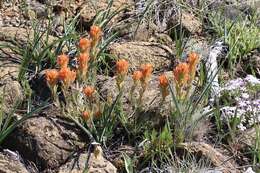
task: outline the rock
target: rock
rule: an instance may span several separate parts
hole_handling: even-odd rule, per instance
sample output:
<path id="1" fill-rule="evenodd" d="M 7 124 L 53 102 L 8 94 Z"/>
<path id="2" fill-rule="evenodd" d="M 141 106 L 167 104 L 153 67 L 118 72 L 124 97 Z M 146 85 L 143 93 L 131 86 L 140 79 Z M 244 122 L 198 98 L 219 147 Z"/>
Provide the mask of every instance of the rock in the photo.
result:
<path id="1" fill-rule="evenodd" d="M 83 134 L 81 133 L 80 129 L 76 127 L 73 123 L 61 118 L 53 117 L 47 117 L 39 116 L 41 117 L 32 118 L 28 120 L 19 126 L 17 130 L 9 136 L 4 145 L 13 150 L 18 151 L 22 155 L 25 160 L 33 161 L 37 165 L 39 170 L 42 171 L 47 168 L 51 170 L 55 169 L 66 162 L 66 161 L 71 155 L 71 154 L 84 146 Z M 49 114 L 52 112 L 54 113 L 58 110 L 52 110 Z M 12 141 L 16 141 L 15 143 Z M 87 138 L 84 139 L 87 140 Z"/>
<path id="2" fill-rule="evenodd" d="M 181 25 L 191 33 L 193 34 L 197 33 L 201 33 L 202 31 L 202 22 L 196 17 L 192 14 L 187 12 L 183 11 L 181 15 Z"/>
<path id="3" fill-rule="evenodd" d="M 93 154 L 95 153 L 90 153 L 90 158 L 89 155 L 86 153 L 81 153 L 83 154 L 79 154 L 79 156 L 74 158 L 59 168 L 59 169 L 58 173 L 82 173 L 85 169 L 89 170 L 88 171 L 88 173 L 115 173 L 117 172 L 117 168 L 116 170 L 115 166 L 102 156 L 101 157 L 97 157 Z M 87 165 L 89 166 L 86 168 L 85 167 Z M 88 158 L 89 156 L 89 160 Z"/>
<path id="4" fill-rule="evenodd" d="M 4 99 L 3 104 L 3 109 L 4 111 L 8 111 L 10 109 L 15 105 L 16 101 L 22 101 L 24 96 L 22 90 L 22 88 L 17 80 L 19 69 L 19 65 L 11 61 L 6 60 L 2 60 L 0 57 L 0 98 L 2 98 Z M 0 54 L 1 56 L 1 51 Z"/>
<path id="5" fill-rule="evenodd" d="M 19 43 L 20 44 L 27 44 L 28 39 L 29 40 L 32 40 L 34 36 L 34 31 L 29 29 L 27 29 L 16 27 L 1 27 L 0 30 L 0 41 L 8 42 L 12 43 L 12 41 L 15 41 Z M 49 35 L 48 41 L 51 43 L 52 42 L 58 38 Z M 43 39 L 45 39 L 45 35 L 44 34 Z"/>
<path id="6" fill-rule="evenodd" d="M 172 66 L 173 60 L 172 52 L 171 49 L 166 46 L 162 45 L 158 43 L 142 42 L 127 42 L 123 43 L 114 43 L 109 46 L 108 51 L 111 54 L 118 58 L 122 58 L 127 60 L 130 64 L 130 72 L 139 68 L 141 64 L 149 63 L 153 65 L 154 69 L 154 70 L 158 71 L 159 70 L 163 70 L 167 69 Z"/>
<path id="7" fill-rule="evenodd" d="M 25 167 L 19 160 L 5 155 L 1 153 L 0 154 L 0 172 L 3 173 L 29 173 L 29 172 Z"/>
<path id="8" fill-rule="evenodd" d="M 82 24 L 90 24 L 96 15 L 98 11 L 104 11 L 108 6 L 109 5 L 107 0 L 100 0 L 96 1 L 86 1 L 82 4 L 80 5 L 78 10 L 82 11 L 80 16 Z M 133 1 L 131 0 L 114 0 L 111 9 L 110 7 L 111 12 L 110 10 L 111 14 L 112 12 L 117 10 L 120 8 L 133 5 Z M 117 16 L 118 18 L 118 15 Z"/>

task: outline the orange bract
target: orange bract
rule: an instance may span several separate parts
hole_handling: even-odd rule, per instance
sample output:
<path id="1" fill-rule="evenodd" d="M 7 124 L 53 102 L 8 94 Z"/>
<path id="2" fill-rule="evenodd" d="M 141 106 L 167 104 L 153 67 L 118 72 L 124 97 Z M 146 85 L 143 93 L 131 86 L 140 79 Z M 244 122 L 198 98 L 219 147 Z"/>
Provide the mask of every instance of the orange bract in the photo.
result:
<path id="1" fill-rule="evenodd" d="M 174 70 L 173 72 L 174 76 L 174 78 L 176 82 L 177 85 L 182 86 L 186 84 L 189 79 L 189 65 L 186 63 L 180 63 Z"/>
<path id="2" fill-rule="evenodd" d="M 159 76 L 159 83 L 160 87 L 163 87 L 164 88 L 168 86 L 169 84 L 168 80 L 165 74 L 163 74 Z"/>
<path id="3" fill-rule="evenodd" d="M 58 78 L 58 71 L 55 69 L 49 69 L 51 70 L 47 70 L 45 74 L 45 77 L 49 85 L 52 87 L 57 84 Z"/>
<path id="4" fill-rule="evenodd" d="M 138 81 L 141 80 L 142 76 L 143 76 L 141 71 L 137 70 L 138 71 L 134 71 L 132 77 L 132 78 L 134 81 Z"/>
<path id="5" fill-rule="evenodd" d="M 91 25 L 90 31 L 90 35 L 94 42 L 98 41 L 101 37 L 102 33 L 102 31 L 100 27 L 95 25 L 93 25 L 92 27 Z"/>
<path id="6" fill-rule="evenodd" d="M 122 59 L 121 59 L 117 61 L 116 64 L 116 69 L 117 73 L 121 75 L 125 75 L 128 71 L 129 64 L 126 60 Z"/>
<path id="7" fill-rule="evenodd" d="M 76 72 L 74 71 L 72 71 L 68 68 L 62 68 L 59 72 L 59 78 L 63 83 L 66 87 L 67 87 L 73 83 L 75 81 L 76 77 Z"/>
<path id="8" fill-rule="evenodd" d="M 190 83 L 192 79 L 193 80 L 195 76 L 196 70 L 197 65 L 199 61 L 199 55 L 193 52 L 188 55 L 188 61 L 189 69 L 191 76 L 190 81 Z"/>
<path id="9" fill-rule="evenodd" d="M 91 45 L 91 41 L 89 39 L 81 38 L 79 41 L 79 47 L 81 52 L 88 53 L 90 49 Z"/>
<path id="10" fill-rule="evenodd" d="M 79 64 L 79 68 L 82 72 L 83 71 L 87 68 L 87 64 L 89 60 L 89 55 L 86 53 L 81 53 L 77 59 Z"/>
<path id="11" fill-rule="evenodd" d="M 68 66 L 69 61 L 69 57 L 67 55 L 63 54 L 61 55 L 59 55 L 57 59 L 57 64 L 62 68 L 64 68 Z"/>
<path id="12" fill-rule="evenodd" d="M 83 93 L 88 97 L 92 97 L 95 91 L 94 87 L 88 86 L 87 86 L 83 89 Z"/>
<path id="13" fill-rule="evenodd" d="M 144 64 L 142 65 L 141 66 L 141 70 L 143 78 L 147 78 L 150 77 L 153 70 L 153 66 L 150 64 Z"/>
<path id="14" fill-rule="evenodd" d="M 88 111 L 84 111 L 82 114 L 83 119 L 86 121 L 90 118 L 90 113 Z"/>

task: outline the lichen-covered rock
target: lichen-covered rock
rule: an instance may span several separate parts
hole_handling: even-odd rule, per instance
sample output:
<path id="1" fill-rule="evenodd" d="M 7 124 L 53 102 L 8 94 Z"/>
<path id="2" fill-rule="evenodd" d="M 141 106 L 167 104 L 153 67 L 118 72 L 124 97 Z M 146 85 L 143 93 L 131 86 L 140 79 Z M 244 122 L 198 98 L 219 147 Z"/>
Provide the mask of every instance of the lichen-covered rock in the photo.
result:
<path id="1" fill-rule="evenodd" d="M 0 27 L 0 41 L 10 42 L 15 41 L 19 43 L 20 44 L 27 44 L 27 41 L 33 39 L 34 33 L 34 31 L 30 29 L 26 29 L 17 27 Z M 57 39 L 57 38 L 54 37 L 49 35 L 48 41 L 51 43 L 53 41 Z M 44 34 L 43 39 L 45 38 L 45 35 Z"/>
<path id="2" fill-rule="evenodd" d="M 109 46 L 109 53 L 110 53 L 116 57 L 121 59 L 126 59 L 130 64 L 130 72 L 139 68 L 141 64 L 149 63 L 152 64 L 154 69 L 157 70 L 164 70 L 170 68 L 174 60 L 173 57 L 171 49 L 169 47 L 162 45 L 158 43 L 142 42 L 127 42 L 123 43 L 114 43 Z"/>
<path id="3" fill-rule="evenodd" d="M 108 6 L 109 5 L 107 0 L 99 0 L 95 1 L 86 1 L 82 3 L 79 7 L 81 11 L 81 19 L 83 23 L 88 24 L 93 20 L 97 13 L 97 12 L 106 10 L 106 9 Z M 133 5 L 133 1 L 131 0 L 114 0 L 110 9 L 110 13 L 111 12 L 118 10 L 120 8 L 129 6 Z"/>
<path id="4" fill-rule="evenodd" d="M 0 154 L 0 172 L 3 173 L 29 173 L 29 172 L 25 167 L 20 161 L 13 158 L 5 155 L 1 153 Z"/>
<path id="5" fill-rule="evenodd" d="M 22 88 L 17 80 L 18 73 L 19 71 L 19 65 L 11 61 L 3 60 L 0 57 L 0 98 L 4 100 L 2 105 L 4 110 L 7 111 L 8 109 L 13 107 L 17 100 L 21 101 L 23 99 L 23 95 Z"/>
<path id="6" fill-rule="evenodd" d="M 51 170 L 55 169 L 65 162 L 71 154 L 78 149 L 84 146 L 84 140 L 87 142 L 87 136 L 85 139 L 81 138 L 84 136 L 79 129 L 72 123 L 64 119 L 52 117 L 36 117 L 28 120 L 19 127 L 14 133 L 10 135 L 5 145 L 14 150 L 19 151 L 23 158 L 34 162 L 38 167 L 40 171 L 47 169 L 47 168 Z M 12 141 L 16 141 L 15 143 Z"/>

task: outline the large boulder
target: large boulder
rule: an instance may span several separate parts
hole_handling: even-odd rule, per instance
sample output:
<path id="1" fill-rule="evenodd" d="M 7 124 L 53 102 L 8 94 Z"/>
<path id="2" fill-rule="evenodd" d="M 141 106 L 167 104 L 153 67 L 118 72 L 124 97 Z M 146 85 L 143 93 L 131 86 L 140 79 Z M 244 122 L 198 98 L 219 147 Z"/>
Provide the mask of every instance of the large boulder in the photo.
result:
<path id="1" fill-rule="evenodd" d="M 142 42 L 127 42 L 123 43 L 114 43 L 109 46 L 108 52 L 118 58 L 126 59 L 130 64 L 130 72 L 139 68 L 141 64 L 144 64 L 149 63 L 153 65 L 153 67 L 156 71 L 168 69 L 170 67 L 171 67 L 174 60 L 173 56 L 172 51 L 169 47 L 162 45 L 158 43 Z"/>
<path id="2" fill-rule="evenodd" d="M 85 1 L 80 5 L 78 10 L 82 11 L 81 12 L 80 16 L 82 24 L 90 24 L 95 17 L 98 13 L 98 12 L 106 10 L 109 5 L 107 0 L 98 0 L 96 1 Z M 133 5 L 133 1 L 131 0 L 114 0 L 110 9 L 109 9 L 111 13 L 119 9 L 124 7 L 128 7 L 128 8 Z M 116 15 L 115 19 L 119 17 L 119 15 Z"/>
<path id="3" fill-rule="evenodd" d="M 40 171 L 46 170 L 55 170 L 61 165 L 65 163 L 72 153 L 84 147 L 85 143 L 88 139 L 86 136 L 83 140 L 84 135 L 81 133 L 80 129 L 75 126 L 75 124 L 65 119 L 53 117 L 48 117 L 42 116 L 40 117 L 32 118 L 28 120 L 19 126 L 15 132 L 9 136 L 4 145 L 13 150 L 19 151 L 23 158 L 27 160 L 33 161 L 37 166 Z M 16 141 L 15 143 L 12 141 Z"/>

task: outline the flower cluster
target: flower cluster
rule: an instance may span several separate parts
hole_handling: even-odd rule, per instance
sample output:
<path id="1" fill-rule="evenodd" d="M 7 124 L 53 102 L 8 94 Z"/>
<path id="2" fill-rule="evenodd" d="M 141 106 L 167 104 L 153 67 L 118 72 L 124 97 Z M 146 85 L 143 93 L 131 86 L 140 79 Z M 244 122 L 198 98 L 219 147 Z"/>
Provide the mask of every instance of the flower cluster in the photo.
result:
<path id="1" fill-rule="evenodd" d="M 199 62 L 199 55 L 193 52 L 188 55 L 188 62 L 184 62 L 177 65 L 175 69 L 173 71 L 176 92 L 179 99 L 184 99 L 187 95 L 191 86 L 191 84 L 195 77 L 196 69 Z"/>
<path id="2" fill-rule="evenodd" d="M 132 103 L 133 101 L 133 94 L 136 88 L 139 83 L 141 84 L 141 90 L 139 92 L 139 102 L 140 106 L 142 104 L 142 100 L 144 93 L 145 92 L 150 78 L 153 70 L 153 66 L 150 64 L 143 64 L 142 66 L 141 64 L 140 70 L 137 70 L 133 72 L 132 77 L 134 83 L 133 84 L 132 88 L 130 92 L 130 96 Z"/>
<path id="3" fill-rule="evenodd" d="M 57 71 L 57 69 L 53 69 L 47 70 L 46 75 L 45 73 L 46 80 L 50 89 L 52 90 L 52 94 L 55 95 L 56 93 L 55 89 L 58 82 L 59 80 L 62 84 L 62 88 L 64 92 L 69 89 L 69 87 L 73 84 L 76 79 L 76 78 L 80 81 L 85 81 L 87 77 L 88 68 L 88 64 L 90 59 L 92 49 L 96 49 L 97 45 L 98 44 L 100 40 L 102 35 L 102 31 L 100 27 L 96 26 L 92 26 L 90 32 L 90 39 L 85 38 L 81 38 L 79 41 L 79 48 L 80 52 L 78 56 L 77 57 L 77 62 L 78 66 L 75 70 L 70 68 L 69 65 L 69 58 L 66 54 L 62 54 L 57 57 L 57 64 L 59 68 Z M 92 58 L 95 59 L 95 57 Z"/>
<path id="4" fill-rule="evenodd" d="M 232 105 L 224 106 L 226 107 L 221 108 L 221 117 L 224 122 L 229 122 L 235 119 L 239 119 L 239 123 L 237 124 L 237 128 L 242 131 L 246 130 L 247 128 L 252 126 L 256 123 L 260 123 L 260 100 L 258 99 L 252 99 L 252 94 L 250 94 L 251 86 L 253 90 L 254 88 L 255 87 L 260 86 L 260 80 L 256 78 L 251 75 L 247 75 L 245 79 L 239 78 L 235 79 L 228 82 L 225 86 L 221 88 L 221 91 L 222 95 L 227 94 L 231 97 L 229 98 L 234 98 L 233 102 L 234 102 Z M 229 102 L 232 102 L 230 99 Z"/>
<path id="5" fill-rule="evenodd" d="M 92 86 L 85 86 L 82 91 L 82 92 L 85 96 L 87 100 L 88 106 L 83 109 L 85 109 L 82 113 L 82 117 L 85 122 L 89 122 L 89 120 L 95 118 L 99 118 L 102 114 L 102 107 L 99 101 L 98 97 L 96 97 L 96 91 L 94 87 Z"/>

